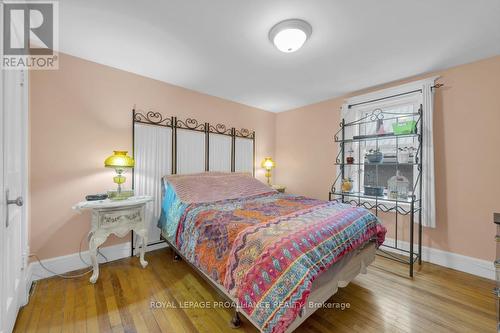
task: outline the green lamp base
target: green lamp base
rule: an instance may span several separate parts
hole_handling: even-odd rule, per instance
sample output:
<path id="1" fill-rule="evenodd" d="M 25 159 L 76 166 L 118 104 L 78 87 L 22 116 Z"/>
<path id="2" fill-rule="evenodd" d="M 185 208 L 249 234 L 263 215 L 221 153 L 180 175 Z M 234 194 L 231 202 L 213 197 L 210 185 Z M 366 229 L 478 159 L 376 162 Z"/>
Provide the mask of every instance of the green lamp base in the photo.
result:
<path id="1" fill-rule="evenodd" d="M 111 190 L 107 192 L 108 196 L 108 199 L 117 201 L 118 200 L 124 200 L 134 196 L 134 191 L 132 190 L 121 190 L 120 192 L 116 190 Z"/>

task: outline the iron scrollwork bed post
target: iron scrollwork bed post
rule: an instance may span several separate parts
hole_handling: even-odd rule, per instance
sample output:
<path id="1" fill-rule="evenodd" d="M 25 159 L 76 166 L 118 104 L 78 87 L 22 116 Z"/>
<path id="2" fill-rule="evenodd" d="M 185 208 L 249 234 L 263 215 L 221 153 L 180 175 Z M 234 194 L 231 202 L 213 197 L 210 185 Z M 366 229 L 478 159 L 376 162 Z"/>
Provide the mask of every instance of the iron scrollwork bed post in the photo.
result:
<path id="1" fill-rule="evenodd" d="M 177 156 L 177 117 L 172 117 L 171 119 L 172 125 L 172 132 L 171 130 L 172 135 L 171 144 L 172 142 L 172 147 L 171 152 L 172 150 L 171 173 L 173 174 L 177 174 L 177 162 L 176 164 Z"/>
<path id="2" fill-rule="evenodd" d="M 208 122 L 205 122 L 204 126 L 205 140 L 205 170 L 206 172 L 210 171 L 210 163 L 209 159 L 210 153 L 209 155 L 210 143 L 210 126 Z"/>
<path id="3" fill-rule="evenodd" d="M 236 131 L 234 127 L 232 128 L 231 129 L 231 172 L 235 172 L 235 162 L 236 140 L 236 136 L 235 138 Z"/>
<path id="4" fill-rule="evenodd" d="M 255 131 L 252 132 L 253 140 L 253 175 L 255 178 L 255 161 L 256 163 L 255 158 Z"/>
<path id="5" fill-rule="evenodd" d="M 231 323 L 232 328 L 239 328 L 241 325 L 241 319 L 239 315 L 239 313 L 235 308 L 235 311 L 230 323 Z"/>

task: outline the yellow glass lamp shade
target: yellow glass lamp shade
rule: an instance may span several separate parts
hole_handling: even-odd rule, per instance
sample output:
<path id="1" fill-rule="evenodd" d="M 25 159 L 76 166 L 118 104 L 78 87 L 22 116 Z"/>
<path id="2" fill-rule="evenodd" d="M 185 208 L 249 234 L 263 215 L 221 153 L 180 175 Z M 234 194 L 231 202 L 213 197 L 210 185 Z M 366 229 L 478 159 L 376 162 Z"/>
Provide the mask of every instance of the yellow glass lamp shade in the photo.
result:
<path id="1" fill-rule="evenodd" d="M 270 170 L 275 167 L 275 163 L 272 159 L 271 157 L 266 157 L 262 162 L 261 166 L 267 170 L 269 171 Z"/>
<path id="2" fill-rule="evenodd" d="M 105 167 L 114 168 L 117 174 L 113 179 L 114 183 L 118 184 L 117 192 L 119 196 L 122 190 L 121 187 L 122 184 L 125 183 L 126 179 L 123 175 L 124 170 L 128 168 L 133 168 L 135 164 L 133 158 L 127 155 L 128 151 L 114 151 L 113 155 L 112 155 L 105 159 L 104 163 Z"/>
<path id="3" fill-rule="evenodd" d="M 270 182 L 271 176 L 271 171 L 276 165 L 274 161 L 273 161 L 271 157 L 265 157 L 261 164 L 262 168 L 264 168 L 266 171 L 265 177 L 266 175 L 268 185 L 271 185 L 271 180 Z"/>
<path id="4" fill-rule="evenodd" d="M 114 169 L 121 168 L 133 168 L 135 163 L 132 157 L 131 157 L 127 155 L 128 151 L 114 151 L 114 154 L 110 156 L 104 161 L 105 167 L 116 168 Z"/>

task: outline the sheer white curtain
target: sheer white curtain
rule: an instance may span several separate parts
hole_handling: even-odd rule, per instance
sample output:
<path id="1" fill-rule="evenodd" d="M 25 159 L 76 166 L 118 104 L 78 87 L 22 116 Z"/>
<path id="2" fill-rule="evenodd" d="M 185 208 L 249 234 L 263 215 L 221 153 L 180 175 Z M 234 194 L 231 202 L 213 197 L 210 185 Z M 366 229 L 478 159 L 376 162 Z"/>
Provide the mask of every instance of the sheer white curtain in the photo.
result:
<path id="1" fill-rule="evenodd" d="M 254 164 L 253 155 L 253 140 L 250 139 L 240 138 L 237 137 L 235 141 L 235 172 L 244 172 L 253 173 Z"/>
<path id="2" fill-rule="evenodd" d="M 423 154 L 422 158 L 423 168 L 422 189 L 423 197 L 422 209 L 423 217 L 422 216 L 423 226 L 435 228 L 436 226 L 436 203 L 435 186 L 434 151 L 433 128 L 434 102 L 434 91 L 433 87 L 435 83 L 435 77 L 434 79 L 421 82 L 422 94 L 423 118 L 423 122 L 424 126 L 423 131 Z"/>
<path id="3" fill-rule="evenodd" d="M 216 134 L 211 133 L 209 136 L 209 170 L 212 171 L 231 172 L 231 137 L 226 135 Z"/>
<path id="4" fill-rule="evenodd" d="M 365 115 L 367 107 L 371 110 L 378 108 L 389 111 L 398 109 L 398 105 L 406 105 L 404 108 L 408 108 L 408 113 L 416 112 L 421 104 L 423 110 L 423 148 L 422 165 L 423 169 L 422 178 L 422 226 L 434 228 L 436 226 L 434 168 L 433 118 L 434 108 L 434 91 L 433 87 L 437 78 L 436 76 L 428 79 L 418 81 L 379 91 L 351 98 L 342 106 L 341 112 L 341 116 L 346 123 L 354 121 Z M 352 166 L 350 169 L 346 168 L 346 177 L 351 177 L 355 183 L 358 182 L 362 185 L 363 179 L 359 175 L 359 170 L 363 167 Z M 370 103 L 367 105 L 349 108 L 350 105 L 376 100 L 399 94 L 409 94 L 402 97 Z M 352 138 L 353 135 L 365 134 L 360 132 L 360 127 L 354 126 L 346 129 L 345 133 L 347 138 Z M 355 152 L 362 148 L 359 143 L 354 143 L 345 146 L 346 154 L 351 146 Z M 410 140 L 406 143 L 405 139 L 400 139 L 399 143 L 404 144 L 411 144 Z M 385 145 L 390 144 L 392 140 L 386 140 Z M 400 106 L 398 112 L 403 110 Z M 337 172 L 340 172 L 340 168 L 337 168 Z M 368 146 L 363 149 L 370 149 Z M 363 160 L 357 162 L 363 163 Z M 413 106 L 410 111 L 411 104 Z"/>
<path id="5" fill-rule="evenodd" d="M 177 132 L 177 174 L 187 174 L 203 172 L 205 171 L 205 134 L 197 131 L 178 129 Z"/>
<path id="6" fill-rule="evenodd" d="M 161 211 L 161 178 L 171 173 L 171 129 L 167 127 L 146 125 L 142 124 L 135 124 L 134 147 L 134 157 L 135 161 L 134 174 L 134 185 L 135 195 L 151 195 L 154 199 L 153 203 L 148 204 L 147 214 L 146 218 L 151 221 L 148 238 L 150 244 L 160 240 L 160 231 L 157 224 Z"/>

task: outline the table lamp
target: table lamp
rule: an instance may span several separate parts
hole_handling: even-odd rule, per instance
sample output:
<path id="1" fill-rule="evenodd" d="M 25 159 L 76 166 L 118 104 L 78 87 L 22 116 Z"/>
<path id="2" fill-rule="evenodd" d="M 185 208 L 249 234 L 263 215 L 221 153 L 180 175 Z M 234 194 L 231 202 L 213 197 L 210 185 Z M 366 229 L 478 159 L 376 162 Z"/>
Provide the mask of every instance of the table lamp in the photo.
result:
<path id="1" fill-rule="evenodd" d="M 272 159 L 271 157 L 265 157 L 261 164 L 262 168 L 264 168 L 266 171 L 265 177 L 266 175 L 268 185 L 271 185 L 271 180 L 270 182 L 271 176 L 271 170 L 275 167 L 275 163 Z"/>
<path id="2" fill-rule="evenodd" d="M 133 190 L 122 190 L 122 184 L 126 182 L 126 178 L 123 174 L 125 169 L 134 168 L 134 162 L 133 158 L 127 155 L 128 151 L 114 151 L 113 155 L 112 155 L 105 159 L 104 163 L 106 167 L 115 169 L 117 176 L 113 177 L 113 181 L 117 184 L 117 191 L 108 191 L 108 195 L 110 199 L 115 200 L 119 200 L 126 199 L 133 196 Z"/>

